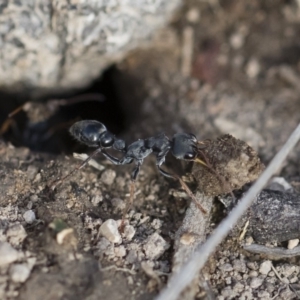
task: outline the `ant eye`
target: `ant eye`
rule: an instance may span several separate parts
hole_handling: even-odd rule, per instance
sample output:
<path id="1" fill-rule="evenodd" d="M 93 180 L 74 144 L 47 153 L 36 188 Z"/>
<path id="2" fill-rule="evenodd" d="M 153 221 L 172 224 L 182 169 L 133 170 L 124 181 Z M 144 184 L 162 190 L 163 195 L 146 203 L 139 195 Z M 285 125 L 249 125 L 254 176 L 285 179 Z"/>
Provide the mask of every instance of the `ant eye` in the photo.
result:
<path id="1" fill-rule="evenodd" d="M 185 160 L 191 160 L 195 158 L 196 157 L 196 153 L 194 152 L 189 152 L 185 154 L 184 157 Z"/>

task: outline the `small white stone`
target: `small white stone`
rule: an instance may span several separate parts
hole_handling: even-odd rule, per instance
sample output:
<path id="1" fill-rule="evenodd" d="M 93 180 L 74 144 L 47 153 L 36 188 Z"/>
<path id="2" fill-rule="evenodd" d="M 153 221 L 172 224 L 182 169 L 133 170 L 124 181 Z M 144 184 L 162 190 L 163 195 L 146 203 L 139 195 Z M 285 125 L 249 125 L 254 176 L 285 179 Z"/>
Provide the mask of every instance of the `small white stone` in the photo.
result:
<path id="1" fill-rule="evenodd" d="M 136 231 L 135 230 L 133 226 L 131 225 L 125 225 L 124 230 L 123 236 L 126 241 L 131 241 L 134 236 Z"/>
<path id="2" fill-rule="evenodd" d="M 245 37 L 241 32 L 237 32 L 233 34 L 230 38 L 230 43 L 233 49 L 237 50 L 241 48 L 244 44 L 245 40 Z"/>
<path id="3" fill-rule="evenodd" d="M 294 188 L 284 179 L 286 178 L 280 177 L 274 177 L 271 181 L 268 186 L 268 189 L 283 191 L 284 190 L 291 190 Z"/>
<path id="4" fill-rule="evenodd" d="M 7 231 L 6 234 L 8 241 L 13 245 L 19 246 L 23 241 L 26 238 L 27 234 L 24 228 L 21 224 L 15 224 L 11 226 L 10 226 Z"/>
<path id="5" fill-rule="evenodd" d="M 221 265 L 218 267 L 221 271 L 225 272 L 229 272 L 233 270 L 233 266 L 229 263 L 224 263 L 226 264 Z"/>
<path id="6" fill-rule="evenodd" d="M 115 255 L 118 257 L 124 257 L 126 254 L 126 250 L 124 246 L 122 245 L 118 247 L 115 247 L 114 249 Z"/>
<path id="7" fill-rule="evenodd" d="M 144 246 L 143 247 L 146 257 L 153 260 L 158 258 L 171 246 L 157 233 L 153 233 L 148 239 L 148 240 Z"/>
<path id="8" fill-rule="evenodd" d="M 116 177 L 116 173 L 115 171 L 111 169 L 108 169 L 104 171 L 101 176 L 101 181 L 107 185 L 109 185 L 113 184 L 114 181 Z"/>
<path id="9" fill-rule="evenodd" d="M 251 279 L 250 283 L 250 287 L 253 289 L 255 289 L 261 286 L 264 280 L 264 278 L 259 276 L 260 277 L 255 277 Z"/>
<path id="10" fill-rule="evenodd" d="M 112 219 L 109 219 L 103 223 L 100 227 L 100 234 L 106 238 L 111 242 L 114 243 L 121 243 L 122 241 L 121 235 L 120 234 L 118 230 L 118 226 L 116 221 Z"/>
<path id="11" fill-rule="evenodd" d="M 98 206 L 99 203 L 103 201 L 103 196 L 101 195 L 95 195 L 91 200 L 91 201 L 94 206 Z"/>
<path id="12" fill-rule="evenodd" d="M 194 23 L 198 22 L 200 18 L 200 10 L 196 8 L 193 8 L 191 9 L 187 12 L 186 17 L 189 22 Z"/>
<path id="13" fill-rule="evenodd" d="M 249 78 L 253 78 L 253 79 L 257 77 L 260 72 L 260 65 L 257 59 L 253 58 L 248 62 L 248 63 L 246 67 L 246 72 Z"/>
<path id="14" fill-rule="evenodd" d="M 245 273 L 247 272 L 247 269 L 246 264 L 244 260 L 237 259 L 233 261 L 233 269 L 238 272 Z"/>
<path id="15" fill-rule="evenodd" d="M 11 263 L 17 260 L 19 256 L 19 255 L 18 251 L 14 249 L 11 245 L 5 242 L 0 242 L 0 266 L 3 266 Z"/>
<path id="16" fill-rule="evenodd" d="M 33 210 L 27 210 L 23 215 L 23 217 L 26 223 L 28 224 L 32 224 L 36 219 L 36 218 L 35 214 Z"/>
<path id="17" fill-rule="evenodd" d="M 123 211 L 125 209 L 126 205 L 125 201 L 121 200 L 123 199 L 117 198 L 113 198 L 111 201 L 112 204 L 115 209 L 118 210 Z"/>
<path id="18" fill-rule="evenodd" d="M 11 266 L 10 271 L 10 276 L 12 280 L 13 281 L 17 283 L 21 283 L 25 282 L 28 278 L 31 272 L 31 271 L 30 267 L 26 264 L 15 264 Z"/>
<path id="19" fill-rule="evenodd" d="M 59 245 L 61 245 L 67 240 L 67 236 L 69 239 L 68 241 L 70 242 L 72 239 L 70 239 L 70 236 L 74 237 L 74 229 L 72 228 L 66 228 L 62 230 L 56 235 L 56 240 Z"/>
<path id="20" fill-rule="evenodd" d="M 294 249 L 299 243 L 299 239 L 292 239 L 294 240 L 289 240 L 288 245 L 288 247 L 286 248 L 290 249 Z"/>
<path id="21" fill-rule="evenodd" d="M 180 238 L 180 243 L 184 245 L 190 245 L 194 243 L 195 241 L 195 235 L 190 233 L 183 233 L 181 237 Z"/>
<path id="22" fill-rule="evenodd" d="M 266 261 L 265 261 L 262 263 L 261 264 L 259 269 L 259 273 L 264 274 L 262 275 L 267 275 L 271 270 L 272 266 L 272 262 L 268 260 Z"/>

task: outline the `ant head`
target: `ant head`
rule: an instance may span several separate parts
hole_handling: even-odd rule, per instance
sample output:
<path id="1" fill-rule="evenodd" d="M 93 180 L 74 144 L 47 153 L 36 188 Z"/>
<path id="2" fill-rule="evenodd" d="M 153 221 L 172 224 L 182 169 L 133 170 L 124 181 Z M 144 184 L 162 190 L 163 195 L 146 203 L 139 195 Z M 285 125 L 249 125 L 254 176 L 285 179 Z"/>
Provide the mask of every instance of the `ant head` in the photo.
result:
<path id="1" fill-rule="evenodd" d="M 102 138 L 103 134 L 107 133 L 107 130 L 105 126 L 101 123 L 97 121 L 93 120 L 82 120 L 84 121 L 75 122 L 77 123 L 73 124 L 69 130 L 72 136 L 78 140 L 80 142 L 85 144 L 90 147 L 97 147 L 102 146 L 102 141 L 104 145 L 110 145 L 110 147 L 113 143 L 109 137 L 104 136 L 103 141 Z"/>
<path id="2" fill-rule="evenodd" d="M 194 160 L 198 154 L 197 149 L 197 140 L 195 136 L 196 135 L 184 133 L 179 133 L 174 135 L 171 144 L 171 149 L 172 153 L 177 159 L 188 160 Z"/>

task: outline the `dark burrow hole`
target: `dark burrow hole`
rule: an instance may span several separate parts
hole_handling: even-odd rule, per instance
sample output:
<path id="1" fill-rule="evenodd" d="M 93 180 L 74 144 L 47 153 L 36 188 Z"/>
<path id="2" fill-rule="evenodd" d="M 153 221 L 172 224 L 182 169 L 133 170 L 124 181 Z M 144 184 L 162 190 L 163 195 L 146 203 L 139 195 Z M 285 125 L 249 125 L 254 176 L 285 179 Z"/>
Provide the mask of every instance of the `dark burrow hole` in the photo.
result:
<path id="1" fill-rule="evenodd" d="M 24 95 L 16 95 L 0 92 L 1 101 L 0 102 L 0 134 L 5 141 L 9 142 L 18 147 L 23 146 L 27 147 L 34 151 L 53 153 L 70 153 L 76 150 L 83 150 L 84 147 L 73 140 L 68 131 L 69 127 L 75 122 L 80 120 L 89 119 L 98 120 L 105 124 L 110 131 L 117 135 L 124 132 L 133 119 L 132 111 L 138 110 L 138 106 L 129 107 L 122 100 L 123 97 L 119 91 L 119 84 L 118 80 L 123 77 L 114 65 L 108 69 L 86 89 L 79 92 L 53 96 L 53 95 L 35 102 L 30 102 L 30 98 L 26 99 Z M 8 117 L 11 112 L 21 107 L 25 103 L 25 107 L 11 117 Z"/>

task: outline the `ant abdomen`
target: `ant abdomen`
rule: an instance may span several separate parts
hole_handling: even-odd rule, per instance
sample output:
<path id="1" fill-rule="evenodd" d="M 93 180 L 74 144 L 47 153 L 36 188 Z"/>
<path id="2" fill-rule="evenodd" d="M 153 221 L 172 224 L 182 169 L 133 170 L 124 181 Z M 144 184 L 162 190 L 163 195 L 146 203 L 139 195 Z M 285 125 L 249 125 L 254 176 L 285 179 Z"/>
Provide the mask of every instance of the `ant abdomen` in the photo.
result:
<path id="1" fill-rule="evenodd" d="M 100 146 L 101 136 L 102 135 L 107 132 L 107 129 L 105 125 L 95 120 L 82 120 L 84 121 L 79 121 L 72 125 L 69 130 L 72 136 L 80 142 L 85 144 L 90 147 L 98 147 Z"/>

